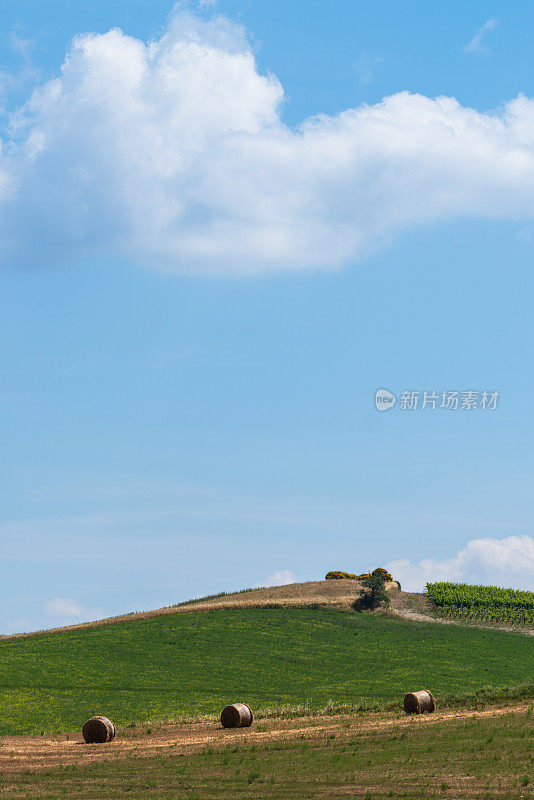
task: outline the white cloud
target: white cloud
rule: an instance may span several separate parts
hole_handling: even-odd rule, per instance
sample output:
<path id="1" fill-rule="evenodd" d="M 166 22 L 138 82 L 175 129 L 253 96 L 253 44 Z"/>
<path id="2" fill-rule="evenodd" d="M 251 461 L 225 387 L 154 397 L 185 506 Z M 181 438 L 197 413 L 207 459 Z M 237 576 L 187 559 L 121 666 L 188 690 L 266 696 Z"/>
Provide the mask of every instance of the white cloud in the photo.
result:
<path id="1" fill-rule="evenodd" d="M 484 35 L 489 31 L 493 30 L 497 25 L 497 20 L 490 18 L 480 27 L 471 40 L 464 48 L 467 51 L 474 52 L 472 51 L 482 52 L 487 51 L 488 48 L 483 45 L 482 42 Z"/>
<path id="2" fill-rule="evenodd" d="M 24 617 L 20 617 L 20 618 L 7 622 L 5 626 L 6 633 L 11 634 L 18 633 L 22 633 L 33 630 L 33 624 L 28 618 Z"/>
<path id="3" fill-rule="evenodd" d="M 59 598 L 57 597 L 52 599 L 45 604 L 46 617 L 49 618 L 54 626 L 60 626 L 101 619 L 104 615 L 101 609 L 89 608 L 84 606 L 79 602 L 72 598 Z"/>
<path id="4" fill-rule="evenodd" d="M 355 62 L 356 69 L 360 83 L 364 85 L 368 84 L 372 79 L 375 67 L 383 60 L 380 56 L 363 51 Z"/>
<path id="5" fill-rule="evenodd" d="M 267 578 L 263 586 L 273 586 L 286 585 L 298 582 L 298 580 L 290 570 L 286 569 L 277 570 L 271 575 Z"/>
<path id="6" fill-rule="evenodd" d="M 496 585 L 524 589 L 534 589 L 534 539 L 526 535 L 500 539 L 482 538 L 469 541 L 466 547 L 449 559 L 439 560 L 427 558 L 413 564 L 407 558 L 389 562 L 386 566 L 395 578 L 399 579 L 404 590 L 411 591 L 422 591 L 427 582 L 445 580 Z"/>
<path id="7" fill-rule="evenodd" d="M 389 241 L 398 230 L 461 216 L 527 220 L 534 219 L 534 101 L 520 95 L 494 113 L 480 113 L 446 97 L 430 98 L 403 92 L 334 116 L 318 115 L 293 128 L 284 124 L 279 113 L 285 96 L 276 76 L 259 74 L 243 28 L 214 13 L 206 21 L 188 12 L 174 13 L 162 38 L 146 43 L 114 29 L 104 34 L 85 34 L 75 39 L 58 76 L 36 90 L 26 104 L 12 115 L 0 155 L 0 260 L 7 264 L 72 262 L 100 254 L 130 259 L 148 268 L 193 274 L 253 274 L 285 270 L 337 269 Z"/>
<path id="8" fill-rule="evenodd" d="M 11 33 L 9 37 L 9 41 L 12 51 L 26 58 L 30 56 L 35 47 L 35 41 L 31 38 L 25 36 L 15 29 Z"/>
<path id="9" fill-rule="evenodd" d="M 26 617 L 21 617 L 4 623 L 4 630 L 6 634 L 14 634 L 52 627 L 64 626 L 103 618 L 104 614 L 101 609 L 93 609 L 85 607 L 74 598 L 62 598 L 56 597 L 46 602 L 40 612 L 36 613 L 34 622 Z"/>
<path id="10" fill-rule="evenodd" d="M 84 613 L 84 607 L 74 599 L 60 598 L 54 598 L 47 602 L 45 607 L 47 615 L 51 617 L 62 617 L 76 618 L 81 617 Z"/>

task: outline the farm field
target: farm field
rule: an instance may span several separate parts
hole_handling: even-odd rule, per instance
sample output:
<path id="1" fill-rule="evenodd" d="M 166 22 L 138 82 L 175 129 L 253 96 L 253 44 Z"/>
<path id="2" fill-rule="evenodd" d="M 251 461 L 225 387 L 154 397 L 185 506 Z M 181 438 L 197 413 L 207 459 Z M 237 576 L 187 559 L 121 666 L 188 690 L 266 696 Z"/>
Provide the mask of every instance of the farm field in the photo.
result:
<path id="1" fill-rule="evenodd" d="M 108 800 L 193 800 L 284 800 L 289 797 L 293 800 L 343 798 L 425 800 L 472 798 L 491 800 L 515 800 L 532 797 L 532 757 L 534 722 L 532 706 L 521 707 L 455 714 L 450 712 L 411 718 L 380 714 L 367 715 L 365 719 L 348 715 L 326 721 L 317 719 L 315 728 L 305 721 L 292 721 L 293 729 L 281 730 L 273 721 L 241 731 L 212 730 L 212 741 L 187 746 L 180 741 L 181 729 L 169 729 L 159 750 L 147 755 L 146 746 L 151 737 L 132 738 L 126 755 L 124 741 L 87 748 L 73 742 L 65 742 L 77 760 L 60 766 L 44 764 L 38 767 L 22 757 L 0 777 L 0 799 L 17 798 Z M 80 760 L 90 751 L 91 764 Z M 62 747 L 57 741 L 56 754 Z"/>
<path id="2" fill-rule="evenodd" d="M 514 590 L 491 586 L 463 584 L 448 582 L 436 582 L 427 585 L 427 593 L 429 598 L 443 615 L 468 621 L 473 620 L 480 620 L 495 623 L 508 623 L 514 625 L 526 625 L 534 623 L 534 592 Z"/>
<path id="3" fill-rule="evenodd" d="M 161 616 L 0 642 L 0 733 L 4 735 L 78 731 L 87 717 L 103 712 L 120 726 L 143 720 L 178 719 L 218 713 L 226 703 L 244 699 L 256 710 L 304 705 L 316 710 L 328 704 L 378 706 L 399 701 L 409 689 L 430 688 L 437 697 L 473 692 L 487 685 L 498 689 L 531 681 L 534 669 L 532 640 L 524 635 L 493 630 L 407 621 L 380 615 L 350 613 L 327 609 L 261 608 L 227 609 Z"/>

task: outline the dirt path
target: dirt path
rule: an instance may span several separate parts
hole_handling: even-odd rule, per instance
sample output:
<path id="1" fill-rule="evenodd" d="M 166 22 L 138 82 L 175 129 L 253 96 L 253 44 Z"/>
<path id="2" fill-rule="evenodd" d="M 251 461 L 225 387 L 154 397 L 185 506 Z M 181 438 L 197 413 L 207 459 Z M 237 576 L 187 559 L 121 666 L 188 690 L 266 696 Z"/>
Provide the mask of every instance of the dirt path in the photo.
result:
<path id="1" fill-rule="evenodd" d="M 433 605 L 425 593 L 419 593 L 399 591 L 393 585 L 390 591 L 391 604 L 388 615 L 414 622 L 427 622 L 475 628 L 482 628 L 523 634 L 529 636 L 534 636 L 534 626 L 515 626 L 485 623 L 481 621 L 468 622 L 464 620 L 458 620 L 441 617 L 436 614 Z"/>
<path id="2" fill-rule="evenodd" d="M 223 729 L 218 722 L 169 725 L 149 734 L 120 732 L 112 743 L 97 745 L 85 745 L 80 733 L 69 736 L 22 736 L 0 737 L 0 773 L 14 773 L 63 765 L 81 765 L 96 761 L 158 755 L 180 755 L 210 746 L 219 748 L 240 742 L 250 744 L 268 743 L 295 738 L 317 739 L 332 734 L 344 738 L 371 731 L 383 732 L 396 728 L 409 728 L 415 725 L 433 725 L 459 719 L 492 717 L 514 712 L 526 711 L 532 704 L 523 703 L 512 706 L 496 707 L 481 710 L 449 710 L 428 715 L 399 717 L 391 713 L 372 714 L 365 717 L 358 715 L 341 715 L 333 717 L 306 717 L 288 720 L 272 719 L 261 719 L 249 729 Z"/>
<path id="3" fill-rule="evenodd" d="M 529 636 L 534 636 L 534 629 L 526 627 L 513 627 L 509 626 L 484 624 L 483 622 L 477 623 L 471 623 L 464 621 L 450 619 L 431 616 L 420 612 L 397 608 L 392 608 L 391 614 L 399 618 L 419 622 L 429 622 L 475 628 L 482 628 L 522 634 Z"/>

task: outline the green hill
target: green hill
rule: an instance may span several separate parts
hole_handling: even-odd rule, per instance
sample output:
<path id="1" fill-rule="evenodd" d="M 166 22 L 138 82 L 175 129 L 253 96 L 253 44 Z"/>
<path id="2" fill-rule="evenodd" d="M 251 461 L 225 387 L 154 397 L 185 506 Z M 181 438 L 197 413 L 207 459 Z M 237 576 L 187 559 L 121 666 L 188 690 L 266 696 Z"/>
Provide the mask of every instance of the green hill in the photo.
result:
<path id="1" fill-rule="evenodd" d="M 381 615 L 362 615 L 327 609 L 262 608 L 227 608 L 194 613 L 160 616 L 0 642 L 0 734 L 56 732 L 78 729 L 85 719 L 95 713 L 108 714 L 119 726 L 135 721 L 218 713 L 224 704 L 243 699 L 257 709 L 305 703 L 318 709 L 329 702 L 383 704 L 401 699 L 406 691 L 428 687 L 438 696 L 473 691 L 484 686 L 509 687 L 533 678 L 533 642 L 530 637 L 502 631 L 392 619 Z"/>

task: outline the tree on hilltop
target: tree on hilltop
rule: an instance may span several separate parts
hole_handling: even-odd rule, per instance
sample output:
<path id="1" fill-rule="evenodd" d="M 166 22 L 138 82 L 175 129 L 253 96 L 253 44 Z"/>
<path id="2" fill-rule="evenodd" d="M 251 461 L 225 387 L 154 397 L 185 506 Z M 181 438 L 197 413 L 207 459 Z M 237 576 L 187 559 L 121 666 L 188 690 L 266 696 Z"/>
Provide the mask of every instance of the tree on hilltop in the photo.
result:
<path id="1" fill-rule="evenodd" d="M 362 579 L 362 588 L 360 589 L 359 596 L 354 605 L 357 610 L 374 610 L 382 603 L 389 605 L 390 599 L 385 587 L 385 579 L 380 575 L 371 574 Z"/>

